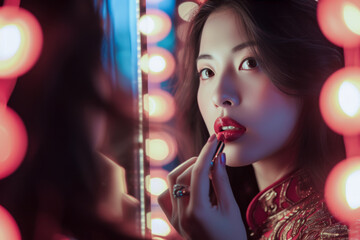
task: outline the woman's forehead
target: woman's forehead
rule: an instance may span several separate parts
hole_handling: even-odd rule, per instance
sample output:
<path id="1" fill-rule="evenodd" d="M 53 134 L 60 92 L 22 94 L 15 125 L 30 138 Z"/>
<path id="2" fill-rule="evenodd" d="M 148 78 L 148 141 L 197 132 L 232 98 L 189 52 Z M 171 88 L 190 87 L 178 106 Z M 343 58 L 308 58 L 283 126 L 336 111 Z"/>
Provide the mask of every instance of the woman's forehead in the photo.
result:
<path id="1" fill-rule="evenodd" d="M 200 52 L 205 51 L 214 47 L 214 46 L 219 47 L 224 46 L 222 47 L 232 48 L 236 46 L 241 43 L 248 42 L 249 40 L 244 25 L 241 20 L 239 16 L 234 11 L 229 8 L 222 8 L 210 14 L 210 15 L 206 21 L 204 27 L 202 31 L 200 45 Z"/>

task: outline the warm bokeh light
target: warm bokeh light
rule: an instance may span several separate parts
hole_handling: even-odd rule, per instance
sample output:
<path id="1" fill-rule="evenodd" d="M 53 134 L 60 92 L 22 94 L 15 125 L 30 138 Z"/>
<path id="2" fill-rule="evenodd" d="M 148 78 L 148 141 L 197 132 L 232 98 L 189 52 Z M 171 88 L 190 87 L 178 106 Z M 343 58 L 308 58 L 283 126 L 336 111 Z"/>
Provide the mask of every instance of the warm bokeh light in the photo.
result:
<path id="1" fill-rule="evenodd" d="M 152 234 L 162 236 L 168 236 L 171 230 L 169 225 L 164 219 L 160 218 L 155 218 L 151 220 L 152 232 Z"/>
<path id="2" fill-rule="evenodd" d="M 149 139 L 146 139 L 146 154 L 150 159 L 150 165 L 155 166 L 162 166 L 168 163 L 174 159 L 177 153 L 177 144 L 174 138 L 169 134 L 165 132 L 157 131 L 150 131 L 149 135 Z"/>
<path id="3" fill-rule="evenodd" d="M 346 181 L 345 189 L 346 191 L 346 199 L 348 204 L 352 209 L 356 209 L 360 207 L 360 190 L 359 186 L 360 180 L 360 170 L 359 170 L 350 174 Z"/>
<path id="4" fill-rule="evenodd" d="M 161 168 L 151 168 L 150 171 L 150 178 L 147 190 L 151 195 L 151 203 L 154 204 L 158 204 L 157 201 L 157 197 L 162 193 L 168 188 L 167 180 L 167 176 L 169 172 Z"/>
<path id="5" fill-rule="evenodd" d="M 144 107 L 146 112 L 148 112 L 150 119 L 150 121 L 155 122 L 165 122 L 169 120 L 174 116 L 175 112 L 175 104 L 173 96 L 169 93 L 163 90 L 159 89 L 151 89 L 149 93 L 144 98 Z"/>
<path id="6" fill-rule="evenodd" d="M 323 86 L 320 96 L 320 110 L 325 121 L 331 129 L 340 134 L 347 135 L 355 135 L 360 133 L 360 68 L 354 67 L 347 67 L 336 72 L 330 76 Z"/>
<path id="7" fill-rule="evenodd" d="M 163 48 L 157 47 L 150 47 L 148 50 L 148 57 L 143 60 L 145 65 L 146 65 L 146 60 L 148 60 L 148 78 L 149 82 L 152 82 L 157 83 L 162 82 L 166 80 L 174 73 L 175 65 L 175 61 L 174 57 L 170 52 Z"/>
<path id="8" fill-rule="evenodd" d="M 150 43 L 158 42 L 159 41 L 166 37 L 169 33 L 171 29 L 171 25 L 172 25 L 170 17 L 164 12 L 160 10 L 156 9 L 146 9 L 146 14 L 141 17 L 139 21 L 139 28 L 140 32 L 147 36 L 147 41 Z"/>
<path id="9" fill-rule="evenodd" d="M 165 71 L 164 70 L 166 66 L 166 61 L 163 56 L 159 55 L 152 55 L 149 60 L 148 64 L 149 70 L 155 73 L 159 73 L 163 71 Z"/>
<path id="10" fill-rule="evenodd" d="M 4 61 L 9 59 L 13 57 L 19 49 L 20 48 L 21 40 L 21 34 L 19 29 L 16 25 L 12 25 L 10 24 L 5 26 L 0 29 L 0 61 Z"/>
<path id="11" fill-rule="evenodd" d="M 158 206 L 152 206 L 151 211 L 151 226 L 148 227 L 152 229 L 151 230 L 153 235 L 153 239 L 156 239 L 156 237 L 163 237 L 166 239 L 171 239 L 175 240 L 178 239 L 182 239 L 173 227 L 169 222 L 164 213 Z"/>
<path id="12" fill-rule="evenodd" d="M 350 82 L 345 81 L 340 85 L 338 98 L 341 109 L 345 112 L 348 116 L 353 117 L 359 112 L 360 106 L 360 94 L 359 90 L 355 85 Z"/>
<path id="13" fill-rule="evenodd" d="M 194 2 L 189 1 L 181 3 L 178 7 L 178 13 L 180 18 L 185 21 L 189 22 L 193 16 L 196 10 L 198 9 L 199 5 Z"/>
<path id="14" fill-rule="evenodd" d="M 29 12 L 21 8 L 10 6 L 3 7 L 0 7 L 0 78 L 13 78 L 21 75 L 28 71 L 36 62 L 40 54 L 43 40 L 41 27 L 35 17 Z"/>
<path id="15" fill-rule="evenodd" d="M 360 12 L 359 8 L 355 5 L 349 2 L 348 2 L 344 4 L 343 13 L 344 20 L 348 28 L 354 33 L 358 35 L 360 35 Z"/>
<path id="16" fill-rule="evenodd" d="M 161 139 L 150 139 L 148 143 L 149 149 L 149 155 L 153 160 L 160 161 L 164 160 L 169 154 L 169 147 L 165 140 Z"/>
<path id="17" fill-rule="evenodd" d="M 143 72 L 148 73 L 149 69 L 149 60 L 148 56 L 149 58 L 148 54 L 144 54 L 140 59 L 140 67 Z"/>
<path id="18" fill-rule="evenodd" d="M 326 182 L 325 189 L 325 199 L 329 209 L 335 217 L 342 221 L 349 223 L 353 222 L 355 220 L 360 218 L 360 190 L 359 186 L 360 176 L 360 157 L 354 157 L 342 161 L 335 166 L 330 173 Z"/>
<path id="19" fill-rule="evenodd" d="M 22 121 L 19 117 L 14 111 L 7 107 L 2 107 L 0 110 L 0 179 L 4 178 L 11 174 L 18 168 L 22 161 L 25 155 L 27 147 L 27 135 L 25 127 Z"/>
<path id="20" fill-rule="evenodd" d="M 318 20 L 320 27 L 324 34 L 329 40 L 338 45 L 344 47 L 352 47 L 356 46 L 360 44 L 360 2 L 357 0 L 344 0 L 342 1 L 326 0 L 319 1 L 317 10 L 318 12 Z"/>
<path id="21" fill-rule="evenodd" d="M 0 239 L 13 240 L 21 240 L 21 235 L 18 227 L 17 224 L 14 219 L 10 214 L 4 207 L 0 206 Z"/>
<path id="22" fill-rule="evenodd" d="M 150 183 L 150 190 L 151 194 L 158 196 L 159 195 L 163 192 L 168 188 L 166 180 L 162 178 L 151 178 Z"/>

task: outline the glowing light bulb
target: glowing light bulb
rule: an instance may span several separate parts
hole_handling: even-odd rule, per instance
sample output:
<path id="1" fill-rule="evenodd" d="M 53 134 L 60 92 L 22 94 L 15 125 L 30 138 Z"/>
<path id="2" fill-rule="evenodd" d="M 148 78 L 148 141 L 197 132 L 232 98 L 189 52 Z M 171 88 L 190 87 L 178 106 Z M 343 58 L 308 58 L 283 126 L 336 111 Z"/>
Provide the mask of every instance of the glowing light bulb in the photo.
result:
<path id="1" fill-rule="evenodd" d="M 345 4 L 343 10 L 343 17 L 347 27 L 354 33 L 358 35 L 360 35 L 360 10 L 353 4 L 349 2 Z"/>
<path id="2" fill-rule="evenodd" d="M 150 95 L 148 99 L 149 103 L 149 115 L 152 116 L 156 111 L 156 103 L 153 97 L 151 96 Z"/>
<path id="3" fill-rule="evenodd" d="M 40 25 L 35 17 L 29 12 L 21 8 L 12 6 L 6 6 L 4 7 L 0 7 L 0 78 L 12 78 L 20 76 L 29 70 L 35 63 L 40 55 L 43 39 L 42 31 Z"/>
<path id="4" fill-rule="evenodd" d="M 141 17 L 139 21 L 139 28 L 140 32 L 147 36 L 147 42 L 150 43 L 154 43 L 159 41 L 163 39 L 168 35 L 171 30 L 172 23 L 170 17 L 164 12 L 160 10 L 156 9 L 147 9 L 146 14 Z"/>
<path id="5" fill-rule="evenodd" d="M 360 93 L 358 88 L 350 82 L 346 81 L 344 81 L 341 85 L 339 89 L 339 95 L 338 95 L 340 107 L 347 115 L 351 117 L 355 116 L 358 112 L 360 108 Z"/>
<path id="6" fill-rule="evenodd" d="M 20 48 L 21 40 L 21 34 L 19 29 L 16 25 L 12 24 L 10 24 L 0 28 L 0 61 L 8 60 L 9 59 L 14 56 L 19 49 Z"/>
<path id="7" fill-rule="evenodd" d="M 155 27 L 155 23 L 152 17 L 146 15 L 142 17 L 141 17 L 139 21 L 139 28 L 140 32 L 141 32 L 146 35 L 150 34 L 154 31 Z"/>
<path id="8" fill-rule="evenodd" d="M 199 5 L 194 2 L 193 2 L 187 1 L 189 2 L 184 2 L 179 5 L 178 9 L 178 13 L 181 19 L 183 19 L 185 21 L 190 21 L 195 11 L 198 9 Z"/>
<path id="9" fill-rule="evenodd" d="M 169 154 L 169 147 L 167 143 L 162 139 L 151 139 L 149 143 L 149 147 L 148 156 L 155 160 L 160 161 L 164 160 Z"/>
<path id="10" fill-rule="evenodd" d="M 360 133 L 360 68 L 356 67 L 347 67 L 337 71 L 330 76 L 324 84 L 320 96 L 320 109 L 323 117 L 328 126 L 337 133 L 344 135 L 355 135 Z"/>
<path id="11" fill-rule="evenodd" d="M 148 54 L 144 54 L 140 59 L 140 67 L 143 72 L 148 73 L 149 69 L 149 58 Z"/>
<path id="12" fill-rule="evenodd" d="M 151 166 L 162 166 L 172 161 L 176 157 L 177 153 L 177 143 L 173 135 L 171 135 L 165 131 L 150 131 L 148 140 L 146 138 L 146 155 L 150 160 Z M 151 173 L 152 177 L 156 176 Z"/>
<path id="13" fill-rule="evenodd" d="M 22 162 L 26 152 L 27 146 L 27 135 L 25 127 L 22 121 L 18 115 L 8 107 L 4 109 L 0 109 L 0 179 L 5 178 L 16 170 Z"/>
<path id="14" fill-rule="evenodd" d="M 162 56 L 158 55 L 153 55 L 155 56 L 151 56 L 149 60 L 149 69 L 153 72 L 158 73 L 163 71 L 166 67 L 166 65 L 167 65 L 165 60 Z"/>
<path id="15" fill-rule="evenodd" d="M 152 229 L 152 233 L 155 235 L 164 236 L 170 235 L 169 234 L 171 230 L 169 225 L 164 219 L 160 218 L 155 218 L 151 220 Z"/>
<path id="16" fill-rule="evenodd" d="M 21 237 L 19 229 L 16 222 L 7 210 L 1 206 L 0 207 L 0 239 L 6 239 L 17 240 L 21 240 Z"/>
<path id="17" fill-rule="evenodd" d="M 352 47 L 357 47 L 360 43 L 360 7 L 359 0 L 322 0 L 318 2 L 317 9 L 317 15 L 320 28 L 324 34 L 330 41 L 339 46 L 347 48 Z"/>
<path id="18" fill-rule="evenodd" d="M 148 74 L 148 78 L 149 82 L 152 82 L 157 83 L 162 82 L 166 80 L 174 73 L 175 67 L 175 59 L 173 55 L 167 50 L 163 48 L 153 46 L 148 48 L 149 59 L 148 64 L 149 71 Z"/>
<path id="19" fill-rule="evenodd" d="M 346 182 L 346 190 L 345 188 L 346 198 L 347 202 L 352 209 L 356 209 L 360 207 L 360 190 L 359 186 L 360 180 L 360 171 L 356 171 L 349 175 L 349 176 Z"/>
<path id="20" fill-rule="evenodd" d="M 150 183 L 150 190 L 151 194 L 158 196 L 159 195 L 163 192 L 168 188 L 167 183 L 165 180 L 165 179 L 157 177 L 153 177 L 155 178 L 151 178 Z"/>

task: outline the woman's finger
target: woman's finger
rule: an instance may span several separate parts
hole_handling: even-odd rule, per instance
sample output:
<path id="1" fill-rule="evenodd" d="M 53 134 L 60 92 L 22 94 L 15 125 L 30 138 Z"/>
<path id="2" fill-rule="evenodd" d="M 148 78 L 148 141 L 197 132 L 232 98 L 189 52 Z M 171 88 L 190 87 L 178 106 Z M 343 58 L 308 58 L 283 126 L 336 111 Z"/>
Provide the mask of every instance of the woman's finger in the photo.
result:
<path id="1" fill-rule="evenodd" d="M 162 193 L 158 196 L 158 203 L 162 210 L 165 214 L 169 221 L 171 222 L 171 220 L 173 209 L 172 205 L 171 194 L 168 188 L 167 190 Z"/>
<path id="2" fill-rule="evenodd" d="M 193 165 L 197 158 L 193 157 L 181 164 L 172 171 L 169 174 L 167 178 L 168 182 L 168 189 L 163 192 L 163 193 L 159 195 L 158 200 L 158 202 L 163 211 L 170 222 L 173 222 L 176 217 L 174 214 L 177 214 L 177 201 L 174 199 L 173 194 L 173 187 L 177 180 L 178 176 L 182 174 L 185 170 L 189 168 L 189 166 Z"/>
<path id="3" fill-rule="evenodd" d="M 227 211 L 227 214 L 228 213 L 237 207 L 237 204 L 231 188 L 230 182 L 227 174 L 225 165 L 226 163 L 226 157 L 225 153 L 221 153 L 215 160 L 214 165 L 212 172 L 212 182 L 214 189 L 217 201 L 218 207 L 223 211 Z"/>
<path id="4" fill-rule="evenodd" d="M 211 165 L 211 161 L 216 149 L 217 143 L 216 135 L 213 134 L 203 148 L 193 168 L 191 182 L 191 191 L 190 200 L 193 207 L 203 207 L 207 204 L 211 205 L 209 198 L 209 176 Z"/>

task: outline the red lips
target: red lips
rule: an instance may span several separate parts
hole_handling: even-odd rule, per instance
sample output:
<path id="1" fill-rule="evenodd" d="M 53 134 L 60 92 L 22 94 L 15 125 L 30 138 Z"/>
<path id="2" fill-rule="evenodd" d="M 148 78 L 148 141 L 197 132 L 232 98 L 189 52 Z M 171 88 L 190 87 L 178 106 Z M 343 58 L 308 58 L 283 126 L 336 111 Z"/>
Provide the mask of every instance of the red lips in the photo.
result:
<path id="1" fill-rule="evenodd" d="M 245 127 L 234 120 L 228 117 L 224 117 L 222 118 L 217 118 L 214 124 L 214 129 L 217 135 L 218 139 L 225 142 L 225 143 L 234 141 L 242 136 L 246 130 L 246 128 Z"/>

